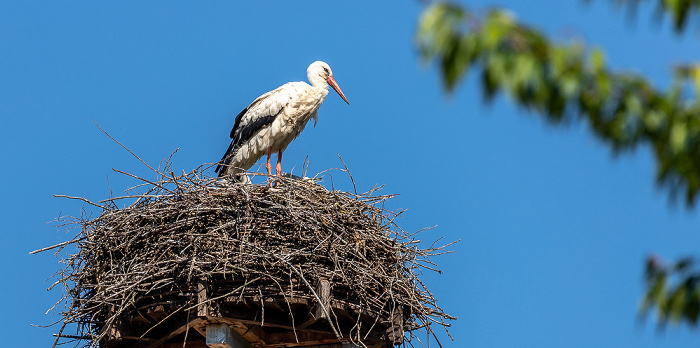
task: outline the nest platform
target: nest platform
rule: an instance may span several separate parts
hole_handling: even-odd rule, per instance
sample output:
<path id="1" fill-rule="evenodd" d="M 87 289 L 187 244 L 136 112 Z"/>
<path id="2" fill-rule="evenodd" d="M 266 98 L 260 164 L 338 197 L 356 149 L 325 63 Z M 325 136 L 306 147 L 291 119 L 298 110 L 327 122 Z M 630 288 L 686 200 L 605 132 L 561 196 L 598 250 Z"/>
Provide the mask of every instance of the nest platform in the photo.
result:
<path id="1" fill-rule="evenodd" d="M 330 347 L 388 347 L 405 343 L 412 347 L 416 332 L 424 331 L 436 339 L 434 328 L 450 326 L 445 321 L 454 318 L 444 313 L 417 275 L 423 270 L 436 270 L 429 257 L 443 253 L 443 247 L 420 249 L 416 240 L 397 226 L 394 219 L 401 213 L 386 210 L 382 204 L 393 195 L 376 195 L 375 191 L 357 194 L 329 190 L 312 180 L 283 178 L 275 188 L 253 184 L 232 184 L 226 179 L 210 178 L 196 171 L 182 176 L 161 175 L 160 179 L 132 189 L 130 194 L 96 203 L 78 198 L 102 209 L 96 218 L 72 218 L 67 224 L 77 225 L 81 230 L 74 239 L 61 245 L 60 260 L 66 266 L 57 275 L 56 284 L 62 284 L 66 291 L 61 312 L 63 324 L 57 336 L 56 345 L 75 338 L 78 345 L 110 348 L 133 347 L 308 347 L 326 345 Z M 211 341 L 219 336 L 232 340 L 227 343 Z"/>

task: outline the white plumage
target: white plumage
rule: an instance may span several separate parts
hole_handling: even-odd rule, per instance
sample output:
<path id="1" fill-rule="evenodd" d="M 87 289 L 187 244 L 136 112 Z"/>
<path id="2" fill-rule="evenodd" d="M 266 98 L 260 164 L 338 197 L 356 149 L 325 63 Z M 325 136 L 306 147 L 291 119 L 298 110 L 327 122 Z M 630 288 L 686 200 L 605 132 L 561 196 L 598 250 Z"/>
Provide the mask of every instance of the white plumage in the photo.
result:
<path id="1" fill-rule="evenodd" d="M 233 175 L 237 180 L 239 174 L 253 166 L 258 159 L 267 154 L 266 170 L 271 175 L 270 155 L 274 152 L 278 153 L 276 171 L 277 175 L 281 175 L 281 159 L 282 153 L 286 148 L 303 130 L 309 120 L 313 118 L 315 127 L 317 120 L 317 110 L 326 98 L 329 84 L 336 91 L 345 102 L 349 103 L 334 79 L 330 67 L 325 62 L 317 61 L 308 66 L 307 75 L 311 85 L 304 82 L 290 82 L 257 98 L 246 108 L 238 114 L 230 134 L 232 140 L 230 145 L 216 169 L 220 176 Z"/>

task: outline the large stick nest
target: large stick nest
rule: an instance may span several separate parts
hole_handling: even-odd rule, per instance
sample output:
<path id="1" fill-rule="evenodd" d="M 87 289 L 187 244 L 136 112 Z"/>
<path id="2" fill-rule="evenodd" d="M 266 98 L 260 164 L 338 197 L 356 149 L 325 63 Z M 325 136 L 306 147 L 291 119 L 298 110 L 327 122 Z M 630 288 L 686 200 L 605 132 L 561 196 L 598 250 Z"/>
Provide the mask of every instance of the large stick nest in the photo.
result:
<path id="1" fill-rule="evenodd" d="M 423 269 L 436 270 L 429 257 L 443 253 L 443 247 L 419 248 L 418 241 L 395 224 L 395 219 L 402 212 L 386 211 L 383 203 L 393 195 L 376 195 L 374 191 L 358 194 L 328 190 L 313 180 L 282 178 L 276 188 L 253 184 L 232 184 L 226 179 L 209 178 L 196 171 L 181 176 L 161 175 L 160 180 L 139 186 L 140 192 L 95 203 L 79 198 L 102 209 L 97 218 L 81 217 L 69 221 L 81 228 L 75 239 L 61 245 L 61 262 L 66 265 L 57 275 L 57 284 L 62 284 L 67 294 L 63 300 L 63 326 L 57 337 L 83 338 L 85 346 L 96 346 L 110 336 L 110 330 L 128 315 L 157 300 L 179 298 L 171 309 L 182 313 L 197 309 L 197 283 L 204 280 L 211 285 L 212 301 L 222 299 L 278 299 L 293 316 L 291 304 L 295 299 L 307 299 L 311 304 L 320 302 L 317 285 L 324 280 L 332 287 L 332 296 L 362 315 L 373 317 L 378 324 L 397 325 L 409 344 L 417 331 L 426 331 L 437 339 L 433 331 L 435 325 L 446 327 L 445 319 L 455 319 L 444 313 L 418 276 Z M 332 309 L 324 308 L 334 334 L 359 343 L 370 329 L 346 328 L 339 324 Z M 76 327 L 75 336 L 63 333 L 65 327 Z M 125 207 L 118 207 L 125 199 L 130 199 Z"/>

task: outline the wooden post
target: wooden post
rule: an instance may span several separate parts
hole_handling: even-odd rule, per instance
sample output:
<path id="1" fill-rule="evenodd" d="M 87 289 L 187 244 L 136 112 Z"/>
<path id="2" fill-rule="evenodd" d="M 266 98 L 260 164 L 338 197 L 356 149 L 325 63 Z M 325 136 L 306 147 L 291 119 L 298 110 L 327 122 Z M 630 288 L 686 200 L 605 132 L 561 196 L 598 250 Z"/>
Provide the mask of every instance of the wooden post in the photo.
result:
<path id="1" fill-rule="evenodd" d="M 404 328 L 404 321 L 403 310 L 401 306 L 397 306 L 395 310 L 391 319 L 390 326 L 386 331 L 390 342 L 394 345 L 398 345 L 403 343 L 404 335 L 403 326 Z"/>
<path id="2" fill-rule="evenodd" d="M 320 279 L 317 285 L 316 293 L 319 297 L 318 302 L 314 308 L 313 315 L 316 320 L 323 319 L 331 320 L 329 319 L 326 314 L 330 315 L 331 307 L 331 291 L 330 282 L 324 279 Z"/>
<path id="3" fill-rule="evenodd" d="M 252 346 L 237 333 L 233 329 L 232 327 L 226 324 L 212 324 L 206 326 L 206 343 L 208 347 L 213 348 L 249 348 Z"/>
<path id="4" fill-rule="evenodd" d="M 206 279 L 197 279 L 197 297 L 198 301 L 197 314 L 200 317 L 206 317 L 210 315 L 209 309 L 211 304 L 207 302 L 209 298 L 208 294 L 207 283 Z"/>

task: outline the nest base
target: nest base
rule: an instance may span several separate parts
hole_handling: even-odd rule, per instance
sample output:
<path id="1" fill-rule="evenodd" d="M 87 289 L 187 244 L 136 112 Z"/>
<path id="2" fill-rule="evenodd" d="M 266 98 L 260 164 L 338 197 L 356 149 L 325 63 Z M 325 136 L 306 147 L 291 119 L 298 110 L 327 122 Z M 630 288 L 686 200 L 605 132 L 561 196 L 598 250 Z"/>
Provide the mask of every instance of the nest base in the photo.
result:
<path id="1" fill-rule="evenodd" d="M 126 348 L 215 347 L 207 344 L 207 327 L 225 324 L 251 347 L 262 348 L 297 347 L 316 347 L 322 345 L 328 348 L 335 348 L 360 346 L 378 348 L 388 348 L 403 342 L 403 315 L 395 315 L 393 322 L 379 322 L 377 318 L 362 312 L 358 306 L 348 301 L 335 299 L 335 294 L 330 293 L 331 283 L 321 281 L 316 288 L 319 299 L 285 297 L 285 299 L 255 296 L 250 298 L 226 297 L 220 298 L 212 297 L 212 290 L 223 291 L 222 287 L 199 280 L 195 293 L 153 297 L 138 301 L 138 309 L 121 315 L 100 344 L 105 348 Z M 192 298 L 196 298 L 197 305 L 189 306 Z M 363 337 L 361 346 L 356 337 Z M 339 333 L 353 333 L 353 337 Z"/>

